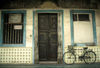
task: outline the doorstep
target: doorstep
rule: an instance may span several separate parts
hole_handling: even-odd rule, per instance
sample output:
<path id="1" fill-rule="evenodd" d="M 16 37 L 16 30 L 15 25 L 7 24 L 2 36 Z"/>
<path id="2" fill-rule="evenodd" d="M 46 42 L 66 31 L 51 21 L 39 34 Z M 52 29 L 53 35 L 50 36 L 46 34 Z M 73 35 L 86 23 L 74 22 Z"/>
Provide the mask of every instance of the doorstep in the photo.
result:
<path id="1" fill-rule="evenodd" d="M 39 61 L 39 64 L 57 64 L 57 61 Z"/>

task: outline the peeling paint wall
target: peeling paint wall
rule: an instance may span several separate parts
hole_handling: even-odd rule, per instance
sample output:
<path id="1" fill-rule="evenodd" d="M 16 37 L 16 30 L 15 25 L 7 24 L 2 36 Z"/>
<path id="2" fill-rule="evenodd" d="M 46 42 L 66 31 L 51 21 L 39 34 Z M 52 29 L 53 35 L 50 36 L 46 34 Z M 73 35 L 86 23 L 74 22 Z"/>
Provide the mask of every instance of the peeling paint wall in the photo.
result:
<path id="1" fill-rule="evenodd" d="M 26 23 L 26 47 L 32 47 L 33 39 L 33 10 L 27 10 L 26 15 L 27 18 Z"/>
<path id="2" fill-rule="evenodd" d="M 66 48 L 68 46 L 66 45 L 71 45 L 71 31 L 70 24 L 71 26 L 70 21 L 70 9 L 64 9 L 64 43 Z"/>
<path id="3" fill-rule="evenodd" d="M 97 45 L 100 46 L 100 10 L 96 10 L 95 13 L 96 25 L 97 38 Z"/>
<path id="4" fill-rule="evenodd" d="M 45 2 L 37 8 L 54 8 L 52 9 L 57 8 L 59 7 L 54 3 L 50 1 L 47 1 Z"/>
<path id="5" fill-rule="evenodd" d="M 54 3 L 58 6 L 64 8 L 87 8 L 85 9 L 89 8 L 87 9 L 91 8 L 96 9 L 94 8 L 100 8 L 100 7 L 98 7 L 98 6 L 100 2 L 99 0 L 3 0 L 5 1 L 0 1 L 0 8 L 3 9 L 1 8 L 7 9 L 7 8 L 12 9 L 16 8 L 14 9 L 25 8 L 36 8 L 40 6 L 38 5 L 40 5 L 47 1 L 50 1 Z"/>

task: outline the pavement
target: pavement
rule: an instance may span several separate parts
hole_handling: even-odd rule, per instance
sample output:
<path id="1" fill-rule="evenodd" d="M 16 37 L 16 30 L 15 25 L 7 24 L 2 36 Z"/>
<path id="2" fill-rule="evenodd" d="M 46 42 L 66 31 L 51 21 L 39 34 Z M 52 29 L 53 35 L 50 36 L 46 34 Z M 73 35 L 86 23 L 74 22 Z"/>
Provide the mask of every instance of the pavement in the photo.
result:
<path id="1" fill-rule="evenodd" d="M 71 65 L 59 64 L 45 64 L 47 65 L 43 64 L 0 64 L 0 68 L 100 68 L 100 63 L 95 63 L 97 64 L 75 64 Z"/>

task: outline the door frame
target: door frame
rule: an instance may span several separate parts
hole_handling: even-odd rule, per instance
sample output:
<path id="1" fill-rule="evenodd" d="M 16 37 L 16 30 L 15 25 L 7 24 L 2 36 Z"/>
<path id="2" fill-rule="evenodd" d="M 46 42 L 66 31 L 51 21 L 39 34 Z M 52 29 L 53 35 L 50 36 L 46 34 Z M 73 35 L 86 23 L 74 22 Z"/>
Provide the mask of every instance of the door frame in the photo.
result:
<path id="1" fill-rule="evenodd" d="M 61 14 L 61 17 L 58 19 L 61 19 L 61 22 L 60 20 L 58 24 L 61 23 L 61 38 L 60 43 L 58 40 L 58 46 L 59 48 L 57 49 L 61 48 L 60 52 L 61 51 L 63 51 L 59 53 L 61 53 L 61 57 L 59 58 L 57 58 L 57 62 L 60 63 L 64 62 L 63 61 L 62 58 L 64 51 L 64 10 L 34 10 L 33 13 L 33 39 L 32 52 L 33 64 L 35 64 L 39 63 L 39 58 L 38 54 L 39 56 L 38 52 L 39 54 L 38 49 L 38 43 L 37 45 L 38 41 L 38 30 L 37 32 L 38 28 L 37 25 L 38 27 L 38 13 L 54 13 Z M 57 31 L 58 33 L 60 32 L 58 31 Z M 58 26 L 58 25 L 57 24 L 57 26 Z M 57 29 L 58 29 L 58 28 L 57 27 Z M 62 40 L 62 41 L 61 42 L 61 40 Z M 59 60 L 58 61 L 58 59 L 59 59 Z"/>

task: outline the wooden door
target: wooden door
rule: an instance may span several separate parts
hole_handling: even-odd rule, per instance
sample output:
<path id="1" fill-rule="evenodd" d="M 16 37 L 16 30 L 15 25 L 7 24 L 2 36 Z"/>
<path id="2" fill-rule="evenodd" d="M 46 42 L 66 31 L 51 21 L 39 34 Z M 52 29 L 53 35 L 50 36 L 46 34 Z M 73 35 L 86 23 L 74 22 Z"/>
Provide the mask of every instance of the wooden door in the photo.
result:
<path id="1" fill-rule="evenodd" d="M 52 13 L 40 13 L 42 14 L 38 14 L 38 39 L 39 53 L 39 60 L 42 61 L 56 61 L 57 59 L 57 14 L 56 13 L 50 14 Z"/>

